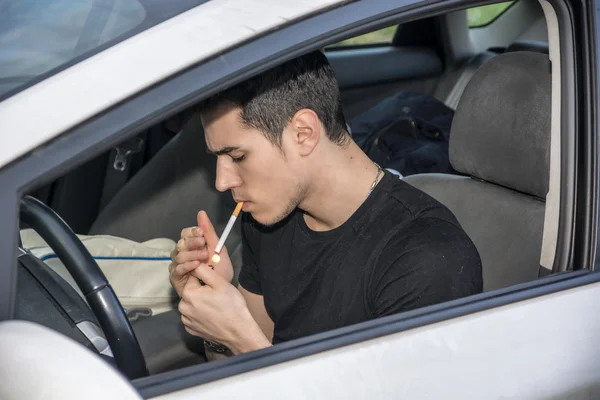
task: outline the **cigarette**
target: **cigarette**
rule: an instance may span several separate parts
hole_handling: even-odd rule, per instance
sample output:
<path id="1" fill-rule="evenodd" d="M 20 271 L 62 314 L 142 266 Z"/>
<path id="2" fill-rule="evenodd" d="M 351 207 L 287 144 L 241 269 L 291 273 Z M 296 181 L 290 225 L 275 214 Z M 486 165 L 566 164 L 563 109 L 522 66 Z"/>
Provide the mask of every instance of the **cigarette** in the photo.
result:
<path id="1" fill-rule="evenodd" d="M 227 238 L 228 237 L 237 218 L 241 211 L 242 207 L 244 203 L 242 202 L 238 202 L 217 244 L 214 250 L 215 252 L 212 257 L 212 261 L 216 263 L 220 262 L 220 256 L 219 254 L 223 247 Z"/>

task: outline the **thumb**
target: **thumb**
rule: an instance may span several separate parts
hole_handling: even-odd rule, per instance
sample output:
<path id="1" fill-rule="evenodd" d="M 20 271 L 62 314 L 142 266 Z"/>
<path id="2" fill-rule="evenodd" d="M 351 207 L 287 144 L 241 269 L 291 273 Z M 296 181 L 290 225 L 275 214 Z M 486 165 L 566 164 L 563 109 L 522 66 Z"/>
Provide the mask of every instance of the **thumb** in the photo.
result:
<path id="1" fill-rule="evenodd" d="M 200 266 L 191 272 L 193 276 L 202 281 L 208 286 L 212 288 L 217 288 L 223 284 L 228 282 L 223 278 L 215 271 L 211 267 L 206 264 L 201 264 Z"/>
<path id="2" fill-rule="evenodd" d="M 187 279 L 185 286 L 185 288 L 190 290 L 194 290 L 198 289 L 202 287 L 202 284 L 196 279 Z M 193 271 L 189 274 L 192 274 L 193 276 Z"/>
<path id="3" fill-rule="evenodd" d="M 207 214 L 204 210 L 203 210 L 198 213 L 197 218 L 198 225 L 202 230 L 204 232 L 204 236 L 207 244 L 210 249 L 214 250 L 217 244 L 219 239 L 216 232 L 214 227 Z"/>

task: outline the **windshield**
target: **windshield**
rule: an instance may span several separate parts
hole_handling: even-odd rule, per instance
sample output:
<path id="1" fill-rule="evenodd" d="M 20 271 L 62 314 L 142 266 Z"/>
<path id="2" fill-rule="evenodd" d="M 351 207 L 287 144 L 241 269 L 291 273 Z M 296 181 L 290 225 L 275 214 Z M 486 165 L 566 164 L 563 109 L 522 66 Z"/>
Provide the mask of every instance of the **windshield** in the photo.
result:
<path id="1" fill-rule="evenodd" d="M 0 101 L 20 91 L 38 81 L 129 37 L 206 1 L 207 0 L 173 0 L 169 1 L 153 0 L 0 0 Z"/>

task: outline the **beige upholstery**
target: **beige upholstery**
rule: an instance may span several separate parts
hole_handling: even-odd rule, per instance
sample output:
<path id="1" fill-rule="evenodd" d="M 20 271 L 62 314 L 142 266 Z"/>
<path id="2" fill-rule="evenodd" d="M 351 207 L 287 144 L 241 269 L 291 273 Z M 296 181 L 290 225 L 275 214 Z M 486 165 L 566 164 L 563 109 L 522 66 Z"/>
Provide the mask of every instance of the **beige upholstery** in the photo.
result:
<path id="1" fill-rule="evenodd" d="M 169 274 L 168 269 L 170 254 L 176 243 L 170 239 L 155 239 L 142 243 L 107 235 L 96 235 L 92 236 L 78 235 L 78 237 L 93 257 L 110 283 L 122 306 L 126 308 L 150 308 L 154 315 L 176 308 L 179 302 L 179 298 L 169 283 Z M 23 248 L 28 249 L 32 254 L 41 259 L 71 285 L 81 296 L 85 298 L 66 267 L 44 240 L 33 229 L 25 229 L 20 231 Z"/>
<path id="2" fill-rule="evenodd" d="M 405 177 L 406 181 L 437 199 L 453 212 L 478 249 L 482 260 L 485 291 L 535 279 L 539 273 L 545 206 L 544 200 L 548 190 L 549 164 L 551 75 L 548 55 L 530 52 L 516 52 L 497 55 L 479 68 L 467 86 L 456 111 L 450 135 L 450 160 L 453 167 L 469 177 L 439 174 L 422 174 Z"/>
<path id="3" fill-rule="evenodd" d="M 502 187 L 488 184 L 468 177 L 452 176 L 441 174 L 422 174 L 405 177 L 405 180 L 445 204 L 455 215 L 476 246 L 482 259 L 484 291 L 488 291 L 538 278 L 545 205 L 542 201 Z"/>

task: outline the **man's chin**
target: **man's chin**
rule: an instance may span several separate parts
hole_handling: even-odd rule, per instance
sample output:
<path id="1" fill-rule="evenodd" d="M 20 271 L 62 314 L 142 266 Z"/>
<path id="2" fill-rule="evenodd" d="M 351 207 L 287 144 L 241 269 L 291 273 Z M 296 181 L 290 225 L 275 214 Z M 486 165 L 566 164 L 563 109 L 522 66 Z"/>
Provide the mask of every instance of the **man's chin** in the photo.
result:
<path id="1" fill-rule="evenodd" d="M 265 227 L 272 227 L 277 225 L 281 223 L 289 217 L 292 213 L 283 213 L 278 216 L 270 215 L 266 215 L 262 213 L 250 212 L 254 220 L 259 224 Z"/>
<path id="2" fill-rule="evenodd" d="M 267 227 L 271 227 L 275 225 L 281 221 L 281 219 L 278 220 L 272 217 L 269 217 L 259 213 L 251 213 L 252 217 L 256 222 L 262 226 Z"/>

